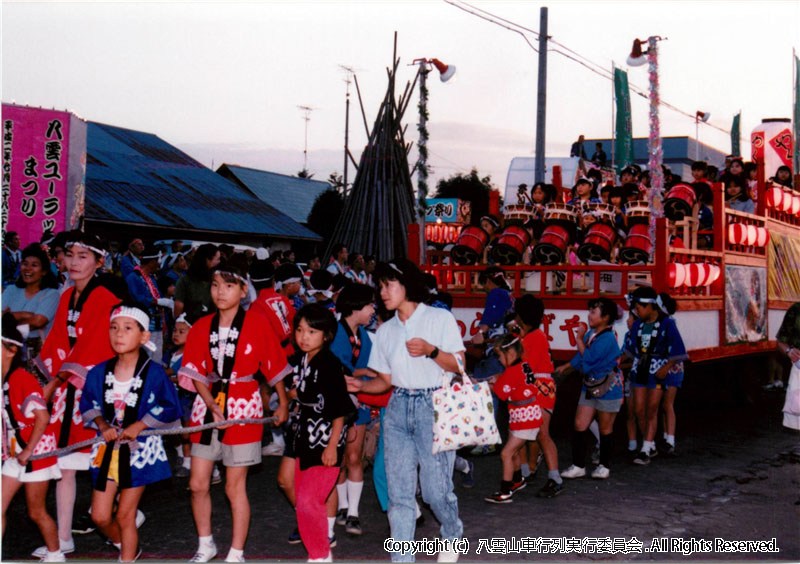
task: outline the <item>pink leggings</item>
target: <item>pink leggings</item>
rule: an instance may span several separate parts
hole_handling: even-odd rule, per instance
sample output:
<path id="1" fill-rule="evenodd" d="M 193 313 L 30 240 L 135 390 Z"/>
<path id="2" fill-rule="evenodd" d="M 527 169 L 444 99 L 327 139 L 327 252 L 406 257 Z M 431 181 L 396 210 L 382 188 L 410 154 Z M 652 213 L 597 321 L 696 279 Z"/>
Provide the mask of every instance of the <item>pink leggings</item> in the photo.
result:
<path id="1" fill-rule="evenodd" d="M 296 459 L 294 483 L 296 502 L 296 510 L 298 527 L 301 538 L 308 552 L 309 559 L 317 559 L 326 558 L 330 552 L 326 506 L 326 501 L 336 482 L 340 469 L 339 467 L 314 466 L 304 470 L 300 469 L 299 459 Z"/>

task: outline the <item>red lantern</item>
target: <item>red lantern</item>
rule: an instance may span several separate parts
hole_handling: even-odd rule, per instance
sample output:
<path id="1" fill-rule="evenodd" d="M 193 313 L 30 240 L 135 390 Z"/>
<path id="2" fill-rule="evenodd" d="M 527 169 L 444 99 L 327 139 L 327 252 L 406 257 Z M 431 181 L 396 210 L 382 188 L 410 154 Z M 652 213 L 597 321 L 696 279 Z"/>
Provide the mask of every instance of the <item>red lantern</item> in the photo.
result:
<path id="1" fill-rule="evenodd" d="M 669 263 L 668 268 L 669 284 L 671 288 L 677 288 L 683 285 L 685 281 L 686 277 L 686 272 L 684 264 L 680 263 Z"/>
<path id="2" fill-rule="evenodd" d="M 744 244 L 747 238 L 747 228 L 744 224 L 738 223 L 730 223 L 728 229 L 728 240 L 729 244 L 738 245 Z"/>
<path id="3" fill-rule="evenodd" d="M 764 227 L 757 227 L 757 239 L 755 245 L 759 247 L 765 247 L 769 240 L 769 234 L 768 230 Z"/>
<path id="4" fill-rule="evenodd" d="M 771 208 L 775 209 L 779 211 L 782 209 L 783 192 L 782 188 L 776 187 L 772 187 L 767 191 L 766 196 L 766 205 Z"/>
<path id="5" fill-rule="evenodd" d="M 794 215 L 798 215 L 799 212 L 800 214 L 800 199 L 797 195 L 793 195 L 792 200 L 792 204 L 791 213 Z"/>
<path id="6" fill-rule="evenodd" d="M 709 271 L 709 275 L 706 281 L 705 285 L 708 286 L 714 283 L 719 278 L 721 271 L 720 266 L 713 264 L 708 264 Z"/>
<path id="7" fill-rule="evenodd" d="M 709 277 L 709 271 L 708 266 L 704 263 L 690 263 L 687 267 L 687 272 L 685 286 L 692 287 L 702 286 Z"/>
<path id="8" fill-rule="evenodd" d="M 782 202 L 781 211 L 785 212 L 789 212 L 792 210 L 794 197 L 791 188 L 784 188 Z"/>
<path id="9" fill-rule="evenodd" d="M 745 244 L 748 246 L 753 246 L 756 242 L 758 237 L 757 234 L 757 230 L 756 226 L 752 225 L 747 225 L 747 232 Z"/>

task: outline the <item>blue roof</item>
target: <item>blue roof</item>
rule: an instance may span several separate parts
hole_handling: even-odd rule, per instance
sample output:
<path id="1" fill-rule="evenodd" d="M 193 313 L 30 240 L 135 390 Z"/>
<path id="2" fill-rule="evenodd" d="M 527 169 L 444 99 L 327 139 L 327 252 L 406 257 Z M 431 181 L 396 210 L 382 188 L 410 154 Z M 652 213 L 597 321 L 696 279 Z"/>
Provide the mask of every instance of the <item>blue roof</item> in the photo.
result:
<path id="1" fill-rule="evenodd" d="M 319 236 L 241 187 L 202 165 L 178 149 L 152 134 L 97 123 L 89 122 L 87 136 L 86 219 L 93 220 L 146 224 L 153 226 L 263 235 L 284 238 L 321 240 Z"/>
<path id="2" fill-rule="evenodd" d="M 296 221 L 302 223 L 306 223 L 313 204 L 319 194 L 331 188 L 330 184 L 326 182 L 289 176 L 281 174 L 228 164 L 223 164 L 217 172 L 223 173 L 226 167 L 236 179 L 262 201 L 267 202 Z"/>

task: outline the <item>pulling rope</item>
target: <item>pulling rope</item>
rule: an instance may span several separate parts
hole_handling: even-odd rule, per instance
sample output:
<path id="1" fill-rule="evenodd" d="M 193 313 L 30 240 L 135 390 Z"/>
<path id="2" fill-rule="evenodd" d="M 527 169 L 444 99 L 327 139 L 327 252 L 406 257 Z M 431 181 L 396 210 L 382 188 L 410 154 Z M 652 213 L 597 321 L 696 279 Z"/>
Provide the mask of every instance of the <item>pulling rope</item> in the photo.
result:
<path id="1" fill-rule="evenodd" d="M 162 429 L 149 429 L 139 433 L 138 437 L 157 435 L 175 435 L 199 432 L 220 427 L 224 425 L 262 424 L 273 422 L 277 419 L 274 416 L 265 418 L 253 418 L 237 419 L 214 422 L 197 426 L 183 427 L 181 426 Z M 93 438 L 85 440 L 62 448 L 31 456 L 29 460 L 37 460 L 54 456 L 59 456 L 91 446 L 96 443 L 104 441 L 103 436 L 99 435 Z"/>

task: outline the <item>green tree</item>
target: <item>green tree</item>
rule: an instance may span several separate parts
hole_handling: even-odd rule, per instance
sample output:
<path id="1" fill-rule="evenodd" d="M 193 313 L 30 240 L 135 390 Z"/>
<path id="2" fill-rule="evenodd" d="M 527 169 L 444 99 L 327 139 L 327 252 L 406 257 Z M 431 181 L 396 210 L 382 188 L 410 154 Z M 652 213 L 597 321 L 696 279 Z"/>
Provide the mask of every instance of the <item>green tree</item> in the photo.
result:
<path id="1" fill-rule="evenodd" d="M 446 179 L 439 180 L 435 196 L 437 198 L 457 198 L 471 202 L 471 223 L 479 226 L 481 217 L 489 213 L 490 190 L 497 190 L 492 183 L 489 175 L 481 177 L 476 169 L 472 169 L 469 174 L 457 173 Z"/>
<path id="2" fill-rule="evenodd" d="M 313 231 L 322 237 L 324 241 L 328 241 L 332 236 L 344 206 L 344 196 L 334 188 L 332 187 L 318 195 L 307 218 L 308 227 Z"/>
<path id="3" fill-rule="evenodd" d="M 338 192 L 344 194 L 345 190 L 343 178 L 343 175 L 337 174 L 336 172 L 332 172 L 327 180 L 327 181 L 331 186 L 334 189 Z"/>

